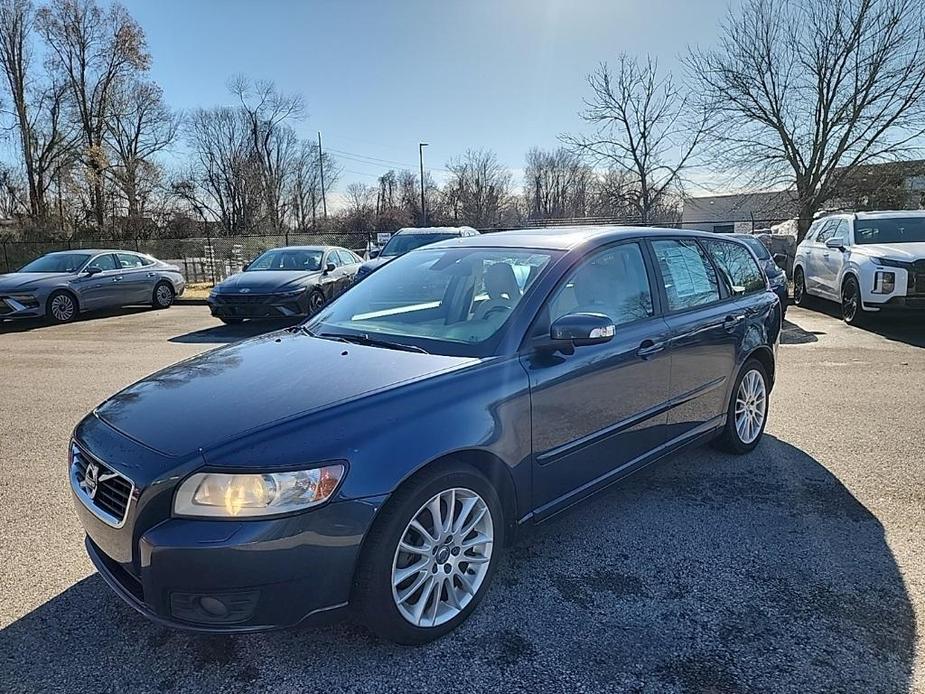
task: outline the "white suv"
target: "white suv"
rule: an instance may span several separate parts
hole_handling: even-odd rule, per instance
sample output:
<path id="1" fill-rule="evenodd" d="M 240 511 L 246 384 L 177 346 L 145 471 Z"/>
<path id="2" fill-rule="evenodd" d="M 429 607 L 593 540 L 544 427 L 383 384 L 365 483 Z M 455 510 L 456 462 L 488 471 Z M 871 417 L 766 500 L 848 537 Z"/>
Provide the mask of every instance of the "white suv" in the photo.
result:
<path id="1" fill-rule="evenodd" d="M 814 221 L 802 243 L 798 245 L 794 262 L 794 303 L 804 307 L 810 295 L 841 303 L 844 321 L 854 325 L 868 314 L 893 310 L 921 311 L 925 316 L 925 211 L 883 211 L 831 215 Z"/>

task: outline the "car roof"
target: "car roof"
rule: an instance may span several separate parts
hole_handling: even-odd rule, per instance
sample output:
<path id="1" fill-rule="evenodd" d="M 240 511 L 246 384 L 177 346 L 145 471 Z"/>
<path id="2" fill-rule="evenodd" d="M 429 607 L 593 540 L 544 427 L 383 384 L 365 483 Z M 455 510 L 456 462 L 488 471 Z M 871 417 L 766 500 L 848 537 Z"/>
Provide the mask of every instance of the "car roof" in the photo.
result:
<path id="1" fill-rule="evenodd" d="M 448 234 L 450 233 L 459 235 L 464 231 L 469 231 L 479 233 L 475 228 L 467 226 L 441 226 L 439 227 L 405 227 L 398 230 L 394 235 L 411 234 L 421 235 L 436 234 Z"/>
<path id="2" fill-rule="evenodd" d="M 613 226 L 568 226 L 504 231 L 487 233 L 474 237 L 467 237 L 442 241 L 425 247 L 424 249 L 461 246 L 476 247 L 524 248 L 544 250 L 560 250 L 565 251 L 592 242 L 596 243 L 619 240 L 625 238 L 656 237 L 668 234 L 677 237 L 702 238 L 715 238 L 729 235 L 710 232 L 653 227 Z"/>
<path id="3" fill-rule="evenodd" d="M 336 248 L 341 250 L 341 246 L 317 245 L 297 245 L 295 246 L 288 246 L 272 248 L 266 250 L 281 251 L 299 250 L 318 251 L 323 251 Z"/>
<path id="4" fill-rule="evenodd" d="M 866 211 L 854 213 L 857 219 L 874 219 L 881 218 L 904 217 L 925 217 L 925 210 L 885 210 L 881 211 Z"/>
<path id="5" fill-rule="evenodd" d="M 132 253 L 138 255 L 145 255 L 144 253 L 129 249 L 117 249 L 83 248 L 73 248 L 75 249 L 70 249 L 51 252 L 45 255 L 51 255 L 71 253 L 84 253 L 93 255 L 97 255 L 107 253 Z"/>

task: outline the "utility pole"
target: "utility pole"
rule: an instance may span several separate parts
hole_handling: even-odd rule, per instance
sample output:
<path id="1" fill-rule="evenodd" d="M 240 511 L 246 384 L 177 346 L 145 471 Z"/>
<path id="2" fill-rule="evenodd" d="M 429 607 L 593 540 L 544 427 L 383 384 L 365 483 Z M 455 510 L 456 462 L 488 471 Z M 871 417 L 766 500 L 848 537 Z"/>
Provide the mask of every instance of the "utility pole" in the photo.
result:
<path id="1" fill-rule="evenodd" d="M 423 156 L 423 147 L 428 146 L 428 143 L 419 143 L 420 178 L 421 209 L 422 211 L 422 225 L 426 227 L 427 221 L 427 216 L 425 202 L 425 186 L 424 179 Z"/>
<path id="2" fill-rule="evenodd" d="M 324 172 L 323 161 L 322 140 L 320 131 L 318 131 L 319 162 L 320 172 L 320 178 L 322 202 L 323 214 L 324 218 L 327 219 L 326 199 L 325 195 Z"/>

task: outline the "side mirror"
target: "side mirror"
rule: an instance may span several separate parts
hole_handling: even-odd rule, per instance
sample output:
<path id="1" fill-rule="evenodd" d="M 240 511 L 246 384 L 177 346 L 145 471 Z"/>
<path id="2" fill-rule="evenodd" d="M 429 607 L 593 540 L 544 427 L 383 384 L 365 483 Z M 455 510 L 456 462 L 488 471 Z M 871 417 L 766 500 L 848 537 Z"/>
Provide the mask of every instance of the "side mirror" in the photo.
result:
<path id="1" fill-rule="evenodd" d="M 249 268 L 251 264 L 252 263 L 248 262 L 242 265 L 242 271 L 245 271 Z"/>
<path id="2" fill-rule="evenodd" d="M 86 267 L 84 271 L 87 276 L 92 276 L 103 271 L 101 267 L 94 265 L 90 266 Z"/>
<path id="3" fill-rule="evenodd" d="M 336 269 L 336 267 L 334 263 L 329 262 L 328 264 L 327 262 L 324 272 L 326 274 L 332 272 Z"/>
<path id="4" fill-rule="evenodd" d="M 837 238 L 828 238 L 825 243 L 826 247 L 832 249 L 845 250 L 844 240 Z"/>
<path id="5" fill-rule="evenodd" d="M 615 336 L 615 327 L 613 321 L 606 315 L 595 313 L 573 313 L 560 317 L 553 322 L 550 328 L 550 339 L 554 345 L 566 347 L 566 351 L 575 347 L 606 343 Z"/>

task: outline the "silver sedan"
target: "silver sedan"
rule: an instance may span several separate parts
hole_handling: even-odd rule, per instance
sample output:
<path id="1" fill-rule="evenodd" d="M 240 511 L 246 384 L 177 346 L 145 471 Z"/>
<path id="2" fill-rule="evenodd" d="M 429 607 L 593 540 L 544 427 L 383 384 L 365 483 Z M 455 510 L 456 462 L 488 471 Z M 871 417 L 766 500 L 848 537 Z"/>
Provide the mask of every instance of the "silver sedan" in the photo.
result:
<path id="1" fill-rule="evenodd" d="M 156 308 L 168 308 L 184 290 L 186 283 L 178 268 L 143 254 L 124 250 L 85 249 L 50 253 L 35 259 L 16 272 L 0 275 L 0 320 L 23 317 L 47 317 L 52 321 L 61 323 L 73 320 L 82 312 L 138 304 L 149 304 Z"/>

